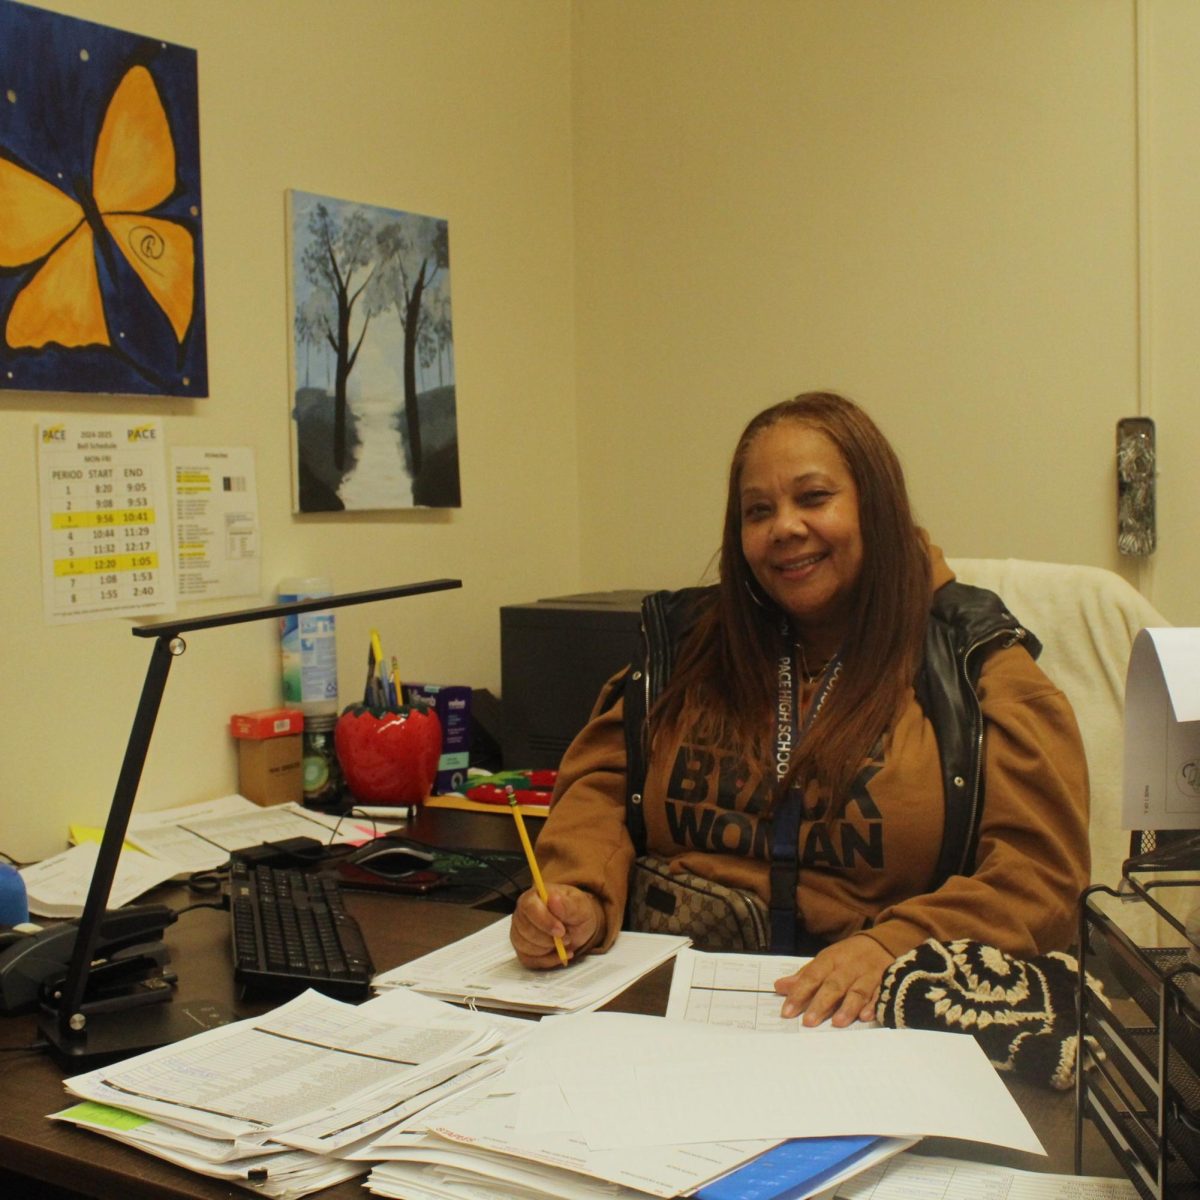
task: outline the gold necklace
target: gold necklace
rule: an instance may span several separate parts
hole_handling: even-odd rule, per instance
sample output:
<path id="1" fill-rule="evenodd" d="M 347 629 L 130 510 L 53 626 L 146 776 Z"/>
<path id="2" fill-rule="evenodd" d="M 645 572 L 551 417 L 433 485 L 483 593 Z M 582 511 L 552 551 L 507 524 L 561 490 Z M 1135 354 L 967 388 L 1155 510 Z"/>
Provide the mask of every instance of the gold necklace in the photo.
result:
<path id="1" fill-rule="evenodd" d="M 836 655 L 831 655 L 817 666 L 814 671 L 809 668 L 802 642 L 797 642 L 796 647 L 800 659 L 801 675 L 805 682 L 810 684 L 816 681 L 825 671 Z"/>

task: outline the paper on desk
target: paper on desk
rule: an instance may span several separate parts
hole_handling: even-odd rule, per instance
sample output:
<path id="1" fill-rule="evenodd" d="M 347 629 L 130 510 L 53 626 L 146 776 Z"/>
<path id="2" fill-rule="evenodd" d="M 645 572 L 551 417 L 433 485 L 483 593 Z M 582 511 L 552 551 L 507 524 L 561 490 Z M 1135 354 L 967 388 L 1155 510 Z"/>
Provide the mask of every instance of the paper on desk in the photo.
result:
<path id="1" fill-rule="evenodd" d="M 233 1157 L 212 1157 L 211 1145 L 222 1144 L 122 1110 L 93 1105 L 89 1102 L 52 1114 L 52 1118 L 87 1128 L 199 1174 L 245 1185 L 251 1172 L 261 1172 L 265 1178 L 254 1183 L 254 1190 L 266 1195 L 281 1198 L 300 1197 L 362 1174 L 364 1166 L 317 1155 L 283 1149 Z"/>
<path id="2" fill-rule="evenodd" d="M 653 1144 L 868 1133 L 896 1137 L 949 1136 L 1044 1154 L 1037 1137 L 976 1041 L 969 1036 L 921 1030 L 844 1030 L 835 1035 L 800 1038 L 671 1021 L 624 1013 L 585 1013 L 544 1020 L 523 1044 L 519 1062 L 494 1086 L 520 1092 L 517 1135 L 543 1134 L 544 1103 L 533 1117 L 536 1088 L 556 1088 L 567 1105 L 555 1125 L 584 1130 L 590 1148 L 616 1150 Z M 464 1118 L 453 1125 L 459 1134 L 483 1133 Z M 719 1103 L 697 1103 L 697 1097 L 719 1098 Z"/>
<path id="3" fill-rule="evenodd" d="M 723 1139 L 708 1143 L 638 1146 L 615 1150 L 595 1150 L 579 1130 L 527 1135 L 517 1133 L 518 1097 L 511 1095 L 473 1095 L 473 1102 L 467 1112 L 431 1123 L 431 1133 L 460 1146 L 564 1169 L 662 1197 L 673 1197 L 687 1192 L 731 1170 L 777 1143 L 781 1139 L 757 1138 L 739 1141 Z M 689 1109 L 698 1106 L 694 1096 L 689 1099 Z"/>
<path id="4" fill-rule="evenodd" d="M 1157 628 L 1140 630 L 1132 647 L 1126 679 L 1123 829 L 1191 829 L 1200 826 L 1200 628 Z"/>
<path id="5" fill-rule="evenodd" d="M 98 857 L 99 844 L 86 842 L 20 870 L 25 883 L 31 915 L 50 918 L 77 918 L 82 912 Z M 119 907 L 169 879 L 176 873 L 175 865 L 133 850 L 123 850 L 119 858 L 107 907 Z"/>
<path id="6" fill-rule="evenodd" d="M 516 958 L 509 939 L 510 919 L 502 919 L 443 948 L 379 975 L 372 981 L 375 988 L 407 987 L 448 1001 L 469 1001 L 478 1006 L 546 1013 L 573 1012 L 599 1007 L 687 945 L 687 938 L 624 931 L 606 954 L 587 956 L 562 969 L 532 970 L 522 967 Z"/>
<path id="7" fill-rule="evenodd" d="M 836 1189 L 836 1200 L 943 1200 L 947 1197 L 985 1197 L 989 1200 L 1138 1200 L 1139 1192 L 1129 1180 L 1104 1177 L 1087 1177 L 1024 1171 L 981 1163 L 907 1153 L 865 1171 Z"/>
<path id="8" fill-rule="evenodd" d="M 812 959 L 786 956 L 704 952 L 686 948 L 676 955 L 665 1016 L 669 1019 L 771 1032 L 795 1034 L 814 1031 L 841 1031 L 828 1021 L 811 1028 L 794 1018 L 785 1019 L 781 1016 L 782 996 L 774 991 L 774 980 L 797 971 Z M 846 1029 L 878 1028 L 877 1022 L 858 1022 Z"/>
<path id="9" fill-rule="evenodd" d="M 178 1043 L 64 1081 L 68 1090 L 82 1098 L 142 1112 L 211 1136 L 240 1137 L 301 1127 L 346 1129 L 371 1118 L 429 1085 L 445 1081 L 444 1064 L 456 1061 L 471 1066 L 501 1040 L 493 1027 L 483 1022 L 465 1020 L 460 1012 L 442 1004 L 431 1017 L 430 1010 L 354 1007 L 309 991 L 266 1015 L 209 1030 Z"/>
<path id="10" fill-rule="evenodd" d="M 296 837 L 311 837 L 324 844 L 346 844 L 368 839 L 396 826 L 385 823 L 333 817 L 290 804 L 263 808 L 236 794 L 213 801 L 135 816 L 130 822 L 128 839 L 149 854 L 175 865 L 176 872 L 210 870 L 226 863 L 233 850 Z"/>

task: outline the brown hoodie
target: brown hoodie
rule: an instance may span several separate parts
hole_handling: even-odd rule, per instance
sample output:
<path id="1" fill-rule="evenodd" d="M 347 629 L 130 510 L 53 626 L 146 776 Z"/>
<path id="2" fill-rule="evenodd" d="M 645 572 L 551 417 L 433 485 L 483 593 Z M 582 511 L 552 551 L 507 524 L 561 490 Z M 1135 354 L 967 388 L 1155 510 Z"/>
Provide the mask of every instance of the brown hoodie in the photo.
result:
<path id="1" fill-rule="evenodd" d="M 1069 703 L 1020 645 L 994 651 L 984 662 L 977 688 L 985 720 L 985 798 L 975 872 L 929 890 L 942 840 L 944 806 L 936 734 L 912 692 L 886 739 L 884 752 L 837 820 L 804 820 L 799 834 L 798 910 L 808 931 L 831 942 L 864 930 L 896 957 L 928 939 L 978 939 L 1019 957 L 1064 948 L 1073 940 L 1076 901 L 1089 876 L 1087 768 L 1080 735 Z M 761 820 L 761 770 L 716 747 L 696 745 L 680 734 L 662 738 L 651 755 L 643 797 L 648 850 L 702 876 L 769 895 L 766 823 Z M 621 702 L 586 725 L 563 758 L 552 810 L 536 844 L 546 882 L 571 883 L 601 898 L 607 926 L 601 946 L 611 945 L 621 924 L 634 851 L 624 821 L 625 765 Z M 954 578 L 939 550 L 931 546 L 934 589 Z"/>

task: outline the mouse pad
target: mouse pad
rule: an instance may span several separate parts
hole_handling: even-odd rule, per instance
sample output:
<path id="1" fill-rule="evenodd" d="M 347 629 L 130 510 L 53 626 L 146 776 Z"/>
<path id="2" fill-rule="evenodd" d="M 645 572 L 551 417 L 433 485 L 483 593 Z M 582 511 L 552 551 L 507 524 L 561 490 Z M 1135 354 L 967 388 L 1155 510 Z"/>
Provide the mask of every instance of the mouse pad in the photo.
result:
<path id="1" fill-rule="evenodd" d="M 470 851 L 429 847 L 434 856 L 426 868 L 408 875 L 388 877 L 368 871 L 348 860 L 338 864 L 337 872 L 344 886 L 352 889 L 389 892 L 397 894 L 427 894 L 438 901 L 511 911 L 518 896 L 532 884 L 527 863 L 522 852 L 489 850 Z"/>

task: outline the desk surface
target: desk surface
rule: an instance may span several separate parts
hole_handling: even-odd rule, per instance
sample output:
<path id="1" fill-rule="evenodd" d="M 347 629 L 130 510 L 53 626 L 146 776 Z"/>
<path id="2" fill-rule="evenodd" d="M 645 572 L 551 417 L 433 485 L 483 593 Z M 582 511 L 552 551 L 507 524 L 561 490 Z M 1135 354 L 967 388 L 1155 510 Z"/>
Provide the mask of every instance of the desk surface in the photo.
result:
<path id="1" fill-rule="evenodd" d="M 242 1190 L 183 1170 L 105 1138 L 45 1118 L 70 1102 L 62 1087 L 63 1072 L 44 1054 L 4 1051 L 0 1058 L 0 1168 L 90 1197 L 121 1196 L 130 1200 L 213 1200 L 248 1195 Z M 496 919 L 498 914 L 425 900 L 364 893 L 347 893 L 349 905 L 364 928 L 377 970 L 385 970 L 435 949 Z M 186 914 L 168 930 L 166 939 L 180 977 L 178 1002 L 213 1000 L 247 1016 L 269 1009 L 270 1003 L 245 1003 L 236 996 L 231 974 L 228 913 L 201 908 Z M 1069 1173 L 1073 1169 L 1074 1093 L 1055 1093 L 1015 1080 L 1005 1080 L 1048 1151 L 1046 1158 L 948 1139 L 925 1139 L 922 1152 L 1000 1163 L 1024 1169 Z M 414 825 L 412 835 L 440 844 L 512 849 L 511 823 L 492 816 L 452 812 L 427 813 Z M 669 963 L 640 981 L 609 1006 L 623 1011 L 662 1013 L 672 971 Z M 1090 1124 L 1086 1129 L 1084 1171 L 1099 1175 L 1121 1175 L 1114 1159 Z M 36 1032 L 33 1017 L 0 1018 L 0 1047 L 30 1045 Z M 356 1179 L 317 1194 L 330 1200 L 369 1196 Z M 190 901 L 181 892 L 166 899 L 180 908 Z"/>

